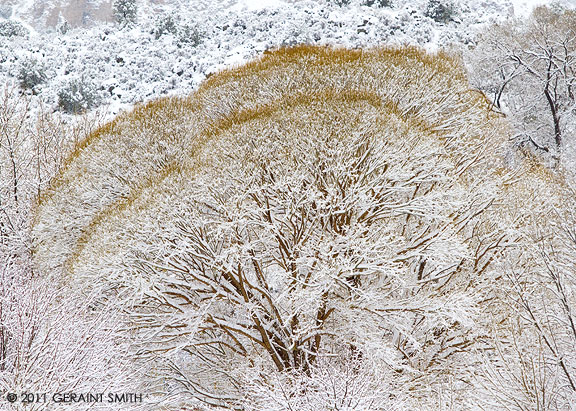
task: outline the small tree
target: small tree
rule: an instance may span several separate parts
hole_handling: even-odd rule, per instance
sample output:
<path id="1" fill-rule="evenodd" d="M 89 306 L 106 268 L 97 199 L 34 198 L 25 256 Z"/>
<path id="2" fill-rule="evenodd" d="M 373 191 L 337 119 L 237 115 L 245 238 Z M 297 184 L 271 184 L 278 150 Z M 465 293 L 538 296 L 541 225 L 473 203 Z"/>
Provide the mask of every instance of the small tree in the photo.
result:
<path id="1" fill-rule="evenodd" d="M 136 23 L 137 19 L 137 5 L 136 0 L 115 0 L 113 7 L 113 13 L 116 21 L 123 27 Z"/>
<path id="2" fill-rule="evenodd" d="M 57 32 L 61 34 L 62 35 L 64 35 L 70 31 L 71 27 L 69 23 L 65 20 L 62 21 L 62 22 L 58 24 L 56 28 Z"/>
<path id="3" fill-rule="evenodd" d="M 442 0 L 430 0 L 424 15 L 431 18 L 436 22 L 445 24 L 450 21 L 453 17 L 455 13 L 455 6 L 451 3 L 447 3 Z"/>
<path id="4" fill-rule="evenodd" d="M 69 113 L 78 113 L 97 107 L 100 102 L 100 96 L 94 84 L 84 77 L 70 79 L 58 93 L 58 104 L 61 109 Z"/>

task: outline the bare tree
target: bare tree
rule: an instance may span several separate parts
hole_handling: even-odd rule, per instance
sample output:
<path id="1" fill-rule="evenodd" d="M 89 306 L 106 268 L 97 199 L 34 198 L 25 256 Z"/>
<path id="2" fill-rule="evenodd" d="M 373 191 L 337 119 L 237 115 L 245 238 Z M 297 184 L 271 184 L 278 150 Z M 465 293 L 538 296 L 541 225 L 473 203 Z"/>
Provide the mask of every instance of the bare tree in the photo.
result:
<path id="1" fill-rule="evenodd" d="M 79 298 L 49 279 L 32 277 L 22 261 L 15 261 L 11 256 L 0 260 L 0 392 L 5 402 L 6 393 L 16 393 L 20 401 L 14 404 L 15 409 L 44 410 L 52 401 L 51 396 L 55 393 L 75 392 L 80 393 L 123 392 L 137 392 L 141 390 L 138 370 L 127 355 L 129 342 L 119 332 L 122 328 L 122 318 L 113 304 L 103 307 L 97 302 L 95 296 Z M 30 404 L 23 404 L 21 395 L 25 392 L 43 394 L 47 396 L 36 399 Z M 75 404 L 75 409 L 94 409 L 94 403 Z M 121 404 L 117 409 L 128 409 L 133 405 Z"/>
<path id="2" fill-rule="evenodd" d="M 58 392 L 102 392 L 110 390 L 138 389 L 136 369 L 126 356 L 128 342 L 118 338 L 122 324 L 120 311 L 112 304 L 104 308 L 95 298 L 76 290 L 76 294 L 65 285 L 65 279 L 35 273 L 31 259 L 29 235 L 30 215 L 36 198 L 58 168 L 72 143 L 82 138 L 94 128 L 100 118 L 96 115 L 73 119 L 65 119 L 57 113 L 52 114 L 40 104 L 21 94 L 17 88 L 8 86 L 2 90 L 0 98 L 0 392 L 4 408 L 7 404 L 5 393 L 15 393 L 19 396 L 24 392 L 44 393 L 48 396 Z M 13 409 L 45 410 L 51 399 L 47 397 L 28 405 L 23 404 L 21 400 L 13 404 Z M 77 405 L 77 409 L 91 408 L 94 404 Z"/>
<path id="3" fill-rule="evenodd" d="M 483 34 L 478 45 L 471 58 L 471 66 L 475 73 L 475 85 L 492 94 L 494 105 L 510 114 L 516 127 L 520 144 L 528 144 L 539 151 L 550 153 L 557 156 L 564 144 L 565 137 L 574 134 L 574 127 L 570 125 L 575 121 L 576 111 L 575 87 L 576 83 L 576 15 L 574 11 L 542 6 L 535 9 L 528 21 L 517 20 L 511 24 L 493 26 Z M 572 145 L 572 140 L 566 143 Z"/>

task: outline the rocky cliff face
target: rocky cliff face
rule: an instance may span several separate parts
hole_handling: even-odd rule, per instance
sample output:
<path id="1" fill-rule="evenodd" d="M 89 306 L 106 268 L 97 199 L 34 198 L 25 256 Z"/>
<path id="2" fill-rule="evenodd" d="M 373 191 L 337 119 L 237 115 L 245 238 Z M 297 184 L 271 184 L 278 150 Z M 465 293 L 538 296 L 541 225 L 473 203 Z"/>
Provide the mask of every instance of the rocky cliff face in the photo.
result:
<path id="1" fill-rule="evenodd" d="M 89 26 L 97 22 L 112 20 L 112 0 L 52 0 L 48 1 L 38 0 L 25 1 L 13 0 L 0 0 L 0 17 L 7 18 L 17 18 L 39 30 L 54 27 L 66 20 L 71 27 Z"/>
<path id="2" fill-rule="evenodd" d="M 65 21 L 72 27 L 87 27 L 102 22 L 109 22 L 113 20 L 112 7 L 114 0 L 0 0 L 0 19 L 18 19 L 39 31 L 56 27 Z M 153 13 L 165 11 L 187 10 L 200 11 L 215 3 L 208 0 L 137 0 L 139 9 L 147 13 Z M 218 7 L 229 7 L 237 2 L 230 0 L 219 0 Z"/>

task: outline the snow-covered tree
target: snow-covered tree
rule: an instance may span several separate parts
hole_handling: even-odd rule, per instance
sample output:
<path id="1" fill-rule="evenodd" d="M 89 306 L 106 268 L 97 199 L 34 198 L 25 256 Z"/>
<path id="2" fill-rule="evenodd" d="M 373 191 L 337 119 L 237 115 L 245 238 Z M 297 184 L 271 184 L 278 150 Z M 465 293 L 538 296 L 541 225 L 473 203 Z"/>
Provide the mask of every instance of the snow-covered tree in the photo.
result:
<path id="1" fill-rule="evenodd" d="M 517 132 L 516 139 L 519 145 L 526 145 L 535 150 L 557 156 L 565 146 L 573 146 L 576 103 L 575 97 L 576 77 L 576 17 L 575 11 L 543 6 L 536 9 L 528 20 L 518 20 L 511 24 L 493 25 L 482 37 L 478 47 L 474 52 L 472 67 L 475 72 L 475 84 L 488 92 L 496 107 L 505 110 L 511 117 Z"/>
<path id="2" fill-rule="evenodd" d="M 514 219 L 513 228 L 509 230 L 511 237 L 510 246 L 503 262 L 497 297 L 511 307 L 513 315 L 507 318 L 495 318 L 490 338 L 493 349 L 483 353 L 485 364 L 484 371 L 478 375 L 477 381 L 487 388 L 489 394 L 484 398 L 485 406 L 492 408 L 503 406 L 513 409 L 569 409 L 576 398 L 574 383 L 576 362 L 573 354 L 574 336 L 573 326 L 575 310 L 573 265 L 574 247 L 572 238 L 574 221 L 573 208 L 573 191 L 564 175 L 533 162 L 531 166 L 519 173 L 515 191 L 506 195 L 508 206 Z"/>
<path id="3" fill-rule="evenodd" d="M 492 213 L 505 170 L 498 170 L 498 152 L 507 135 L 503 123 L 480 93 L 471 91 L 458 61 L 445 55 L 430 55 L 415 49 L 354 50 L 302 47 L 274 51 L 248 66 L 214 75 L 189 100 L 167 99 L 145 105 L 111 123 L 80 144 L 41 201 L 35 225 L 37 267 L 41 270 L 64 269 L 63 273 L 106 294 L 122 288 L 141 347 L 136 356 L 156 359 L 172 387 L 179 387 L 193 397 L 215 405 L 240 404 L 263 390 L 261 374 L 278 381 L 306 378 L 340 368 L 345 357 L 358 362 L 357 375 L 351 369 L 350 384 L 361 384 L 360 394 L 369 390 L 390 392 L 415 408 L 446 400 L 430 393 L 447 388 L 455 378 L 469 381 L 472 376 L 458 366 L 475 361 L 466 357 L 488 331 L 484 319 L 493 308 L 478 305 L 490 296 L 495 259 L 506 242 Z M 464 387 L 454 387 L 454 403 L 467 404 Z M 301 383 L 313 387 L 324 382 L 312 379 Z M 281 386 L 269 386 L 270 392 L 281 393 Z M 358 394 L 351 403 L 365 400 Z"/>
<path id="4" fill-rule="evenodd" d="M 35 392 L 39 394 L 61 392 L 92 392 L 110 390 L 138 389 L 139 380 L 129 358 L 125 355 L 128 341 L 118 338 L 122 325 L 120 312 L 115 305 L 102 306 L 102 300 L 86 294 L 80 299 L 66 284 L 66 280 L 44 273 L 40 276 L 34 269 L 30 257 L 29 227 L 31 210 L 36 198 L 60 165 L 68 147 L 76 140 L 91 132 L 97 117 L 80 118 L 73 122 L 65 123 L 60 114 L 44 111 L 43 107 L 34 106 L 30 96 L 22 95 L 16 85 L 4 88 L 0 97 L 0 395 L 5 402 L 7 393 Z M 6 401 L 3 409 L 45 410 L 50 398 L 24 406 L 20 399 L 11 409 Z M 81 404 L 76 409 L 93 408 L 91 404 Z"/>
<path id="5" fill-rule="evenodd" d="M 137 0 L 115 0 L 113 4 L 113 11 L 114 17 L 119 24 L 123 27 L 136 23 L 138 13 Z"/>

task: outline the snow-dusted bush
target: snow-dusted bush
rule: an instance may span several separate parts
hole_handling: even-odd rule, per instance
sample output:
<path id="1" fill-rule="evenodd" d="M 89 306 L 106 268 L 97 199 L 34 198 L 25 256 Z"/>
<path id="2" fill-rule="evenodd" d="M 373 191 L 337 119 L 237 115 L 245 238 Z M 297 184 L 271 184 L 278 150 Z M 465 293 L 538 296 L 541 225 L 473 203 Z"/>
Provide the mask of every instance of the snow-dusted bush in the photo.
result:
<path id="1" fill-rule="evenodd" d="M 334 4 L 340 7 L 342 7 L 350 5 L 352 0 L 331 0 L 333 3 Z"/>
<path id="2" fill-rule="evenodd" d="M 198 46 L 201 43 L 204 36 L 196 24 L 183 24 L 178 31 L 177 36 L 179 47 L 185 46 L 194 47 Z"/>
<path id="3" fill-rule="evenodd" d="M 425 14 L 426 16 L 431 18 L 436 22 L 445 24 L 452 20 L 456 13 L 455 6 L 450 0 L 429 0 Z"/>
<path id="4" fill-rule="evenodd" d="M 47 79 L 46 68 L 42 62 L 37 59 L 33 58 L 29 58 L 21 61 L 17 77 L 19 81 L 22 88 L 34 91 L 38 86 L 44 83 Z"/>
<path id="5" fill-rule="evenodd" d="M 20 23 L 16 21 L 8 20 L 0 20 L 0 37 L 24 37 L 28 35 L 28 30 Z"/>
<path id="6" fill-rule="evenodd" d="M 167 15 L 161 17 L 157 22 L 154 27 L 153 32 L 155 39 L 159 39 L 162 35 L 168 34 L 177 35 L 178 31 L 178 23 L 176 17 L 173 15 Z"/>
<path id="7" fill-rule="evenodd" d="M 196 24 L 188 22 L 182 22 L 176 15 L 168 14 L 159 19 L 154 28 L 153 33 L 156 40 L 160 39 L 164 35 L 172 35 L 176 40 L 178 47 L 182 47 L 184 45 L 192 47 L 198 46 L 202 40 L 203 35 Z"/>
<path id="8" fill-rule="evenodd" d="M 58 106 L 67 113 L 78 113 L 97 107 L 100 102 L 100 95 L 96 86 L 89 79 L 84 76 L 77 77 L 73 77 L 63 84 L 58 93 Z"/>
<path id="9" fill-rule="evenodd" d="M 362 4 L 367 6 L 370 7 L 391 7 L 392 5 L 392 1 L 390 0 L 364 0 Z"/>

